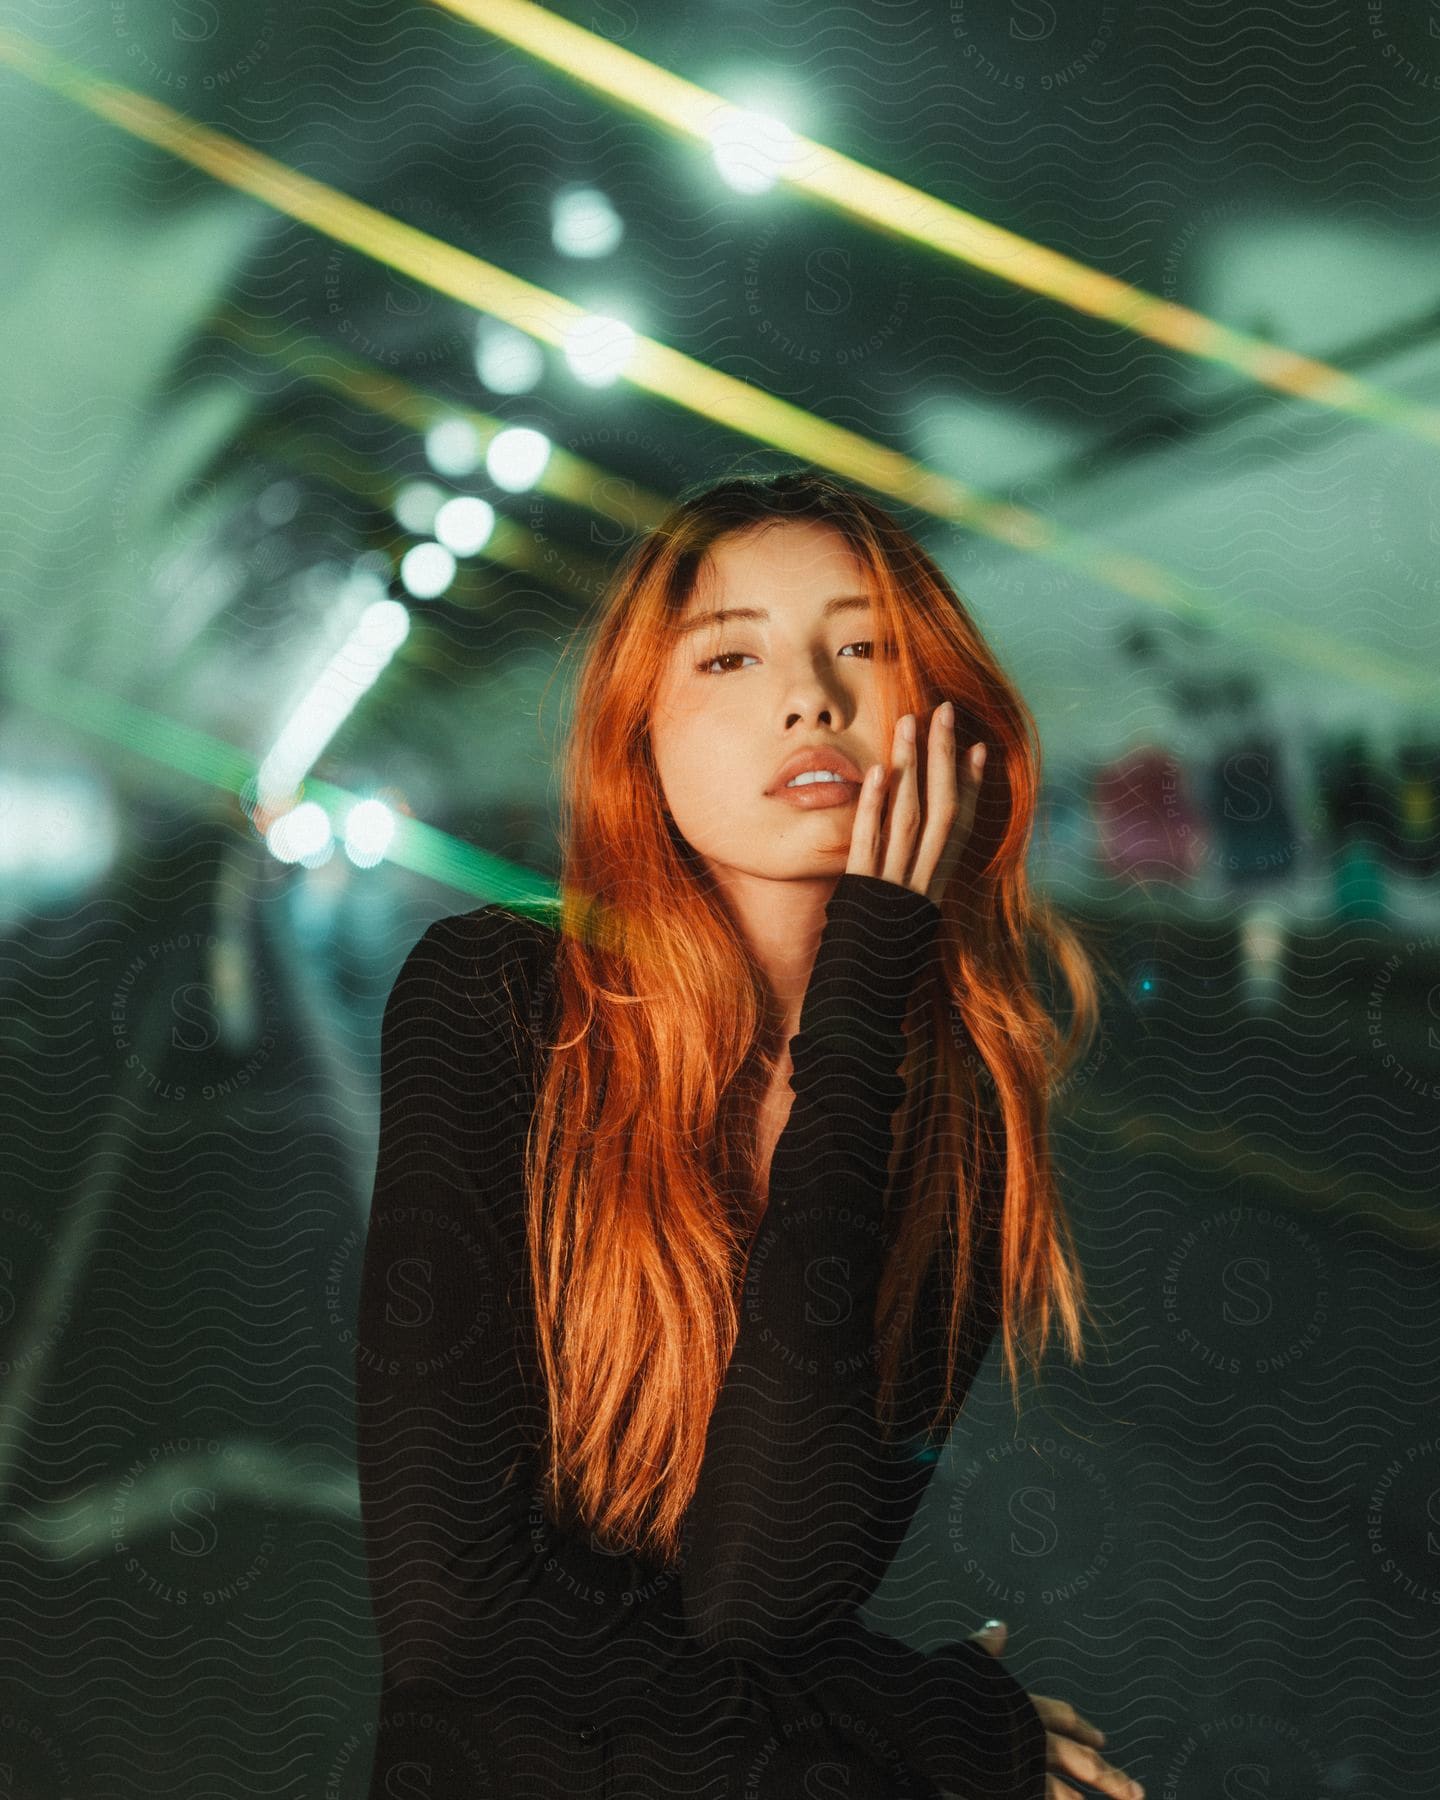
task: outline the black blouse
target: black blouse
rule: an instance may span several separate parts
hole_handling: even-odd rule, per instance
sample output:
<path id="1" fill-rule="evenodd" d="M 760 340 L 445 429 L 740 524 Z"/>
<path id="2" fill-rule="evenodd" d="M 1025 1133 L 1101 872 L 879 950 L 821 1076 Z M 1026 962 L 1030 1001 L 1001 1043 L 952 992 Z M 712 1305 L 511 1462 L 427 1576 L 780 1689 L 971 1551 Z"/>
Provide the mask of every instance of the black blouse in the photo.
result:
<path id="1" fill-rule="evenodd" d="M 858 1613 L 887 1570 L 933 1472 L 937 1448 L 924 1435 L 943 1388 L 946 1313 L 934 1258 L 901 1388 L 908 1428 L 887 1445 L 877 1424 L 874 1304 L 890 1229 L 881 1224 L 909 996 L 930 956 L 941 913 L 928 898 L 876 877 L 844 874 L 833 892 L 791 1053 L 794 1103 L 771 1160 L 769 1195 L 740 1292 L 740 1330 L 711 1421 L 679 1570 L 668 1570 L 551 1524 L 538 1499 L 545 1398 L 533 1345 L 521 1161 L 535 1094 L 554 929 L 493 904 L 436 921 L 406 958 L 383 1013 L 379 1150 L 357 1318 L 357 1453 L 364 1540 L 383 1670 L 371 1797 L 409 1791 L 472 1800 L 796 1800 L 831 1791 L 851 1799 L 1044 1800 L 1045 1730 L 1033 1703 L 997 1658 L 964 1640 L 924 1653 L 866 1625 Z M 994 1232 L 982 1233 L 965 1353 L 955 1372 L 958 1407 L 996 1329 Z"/>

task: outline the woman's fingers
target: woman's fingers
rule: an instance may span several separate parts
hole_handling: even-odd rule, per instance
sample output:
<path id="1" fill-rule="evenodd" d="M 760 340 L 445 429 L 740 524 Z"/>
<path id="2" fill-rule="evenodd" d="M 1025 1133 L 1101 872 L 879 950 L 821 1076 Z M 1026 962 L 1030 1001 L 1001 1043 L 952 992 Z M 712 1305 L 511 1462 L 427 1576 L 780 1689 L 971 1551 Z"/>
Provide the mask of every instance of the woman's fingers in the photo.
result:
<path id="1" fill-rule="evenodd" d="M 976 743 L 963 756 L 958 745 L 951 747 L 949 780 L 953 789 L 953 796 L 943 826 L 943 838 L 929 876 L 928 894 L 937 904 L 962 856 L 971 834 L 984 767 L 985 745 Z M 953 731 L 938 734 L 953 740 Z M 941 822 L 937 820 L 937 830 L 941 829 Z"/>
<path id="2" fill-rule="evenodd" d="M 1143 1800 L 1144 1787 L 1121 1770 L 1109 1764 L 1092 1748 L 1067 1735 L 1047 1730 L 1047 1769 L 1061 1775 L 1080 1780 L 1118 1800 Z"/>
<path id="3" fill-rule="evenodd" d="M 896 725 L 889 764 L 875 763 L 862 786 L 851 835 L 847 872 L 880 876 L 939 902 L 968 842 L 983 774 L 985 745 L 975 744 L 962 756 L 953 727 L 953 710 L 946 705 L 932 714 L 926 743 L 927 774 L 923 808 L 919 784 L 918 722 L 914 714 L 903 715 Z"/>
<path id="4" fill-rule="evenodd" d="M 1069 1703 L 1031 1692 L 1029 1697 L 1039 1712 L 1048 1730 L 1061 1735 L 1067 1735 L 1098 1749 L 1104 1742 L 1104 1733 L 1080 1715 L 1075 1707 Z"/>
<path id="5" fill-rule="evenodd" d="M 1046 1726 L 1048 1763 L 1050 1768 L 1080 1779 L 1121 1800 L 1142 1800 L 1144 1788 L 1119 1769 L 1107 1763 L 1097 1747 L 1104 1742 L 1104 1733 L 1081 1716 L 1071 1703 L 1032 1692 L 1028 1696 Z"/>
<path id="6" fill-rule="evenodd" d="M 883 878 L 901 885 L 915 885 L 909 881 L 920 817 L 918 781 L 918 749 L 916 741 L 916 720 L 914 714 L 905 714 L 897 723 L 893 745 L 894 762 L 899 775 L 894 784 L 887 823 Z"/>
<path id="7" fill-rule="evenodd" d="M 877 873 L 882 812 L 888 776 L 884 761 L 878 761 L 866 772 L 857 805 L 845 872 L 873 876 Z"/>
<path id="8" fill-rule="evenodd" d="M 1047 1800 L 1058 1800 L 1074 1791 L 1061 1776 L 1079 1779 L 1119 1800 L 1143 1800 L 1144 1790 L 1140 1784 L 1101 1757 L 1096 1746 L 1104 1742 L 1104 1733 L 1082 1717 L 1071 1703 L 1036 1693 L 1027 1693 L 1046 1730 L 1047 1768 Z M 970 1639 L 995 1656 L 1001 1655 L 1009 1629 L 1003 1621 L 992 1621 Z"/>
<path id="9" fill-rule="evenodd" d="M 916 858 L 912 886 L 938 904 L 962 856 L 971 833 L 984 766 L 985 745 L 963 746 L 958 742 L 953 723 L 953 706 L 947 702 L 932 713 L 927 743 L 927 787 L 924 830 Z"/>
<path id="10" fill-rule="evenodd" d="M 963 804 L 957 772 L 953 709 L 943 705 L 932 713 L 927 734 L 927 774 L 924 830 L 916 857 L 914 886 L 936 901 L 954 859 L 946 866 L 944 858 Z"/>

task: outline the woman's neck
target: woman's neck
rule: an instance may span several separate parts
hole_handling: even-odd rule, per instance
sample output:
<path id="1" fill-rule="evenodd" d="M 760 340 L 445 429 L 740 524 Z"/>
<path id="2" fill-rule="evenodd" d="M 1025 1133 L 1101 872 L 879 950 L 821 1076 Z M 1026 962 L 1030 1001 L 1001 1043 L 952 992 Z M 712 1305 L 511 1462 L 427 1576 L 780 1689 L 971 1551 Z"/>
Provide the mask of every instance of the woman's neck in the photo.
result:
<path id="1" fill-rule="evenodd" d="M 786 1046 L 798 1030 L 801 1011 L 825 923 L 826 908 L 837 881 L 833 876 L 788 880 L 761 878 L 726 869 L 714 871 L 728 906 L 776 1002 L 782 1022 L 782 1044 Z"/>

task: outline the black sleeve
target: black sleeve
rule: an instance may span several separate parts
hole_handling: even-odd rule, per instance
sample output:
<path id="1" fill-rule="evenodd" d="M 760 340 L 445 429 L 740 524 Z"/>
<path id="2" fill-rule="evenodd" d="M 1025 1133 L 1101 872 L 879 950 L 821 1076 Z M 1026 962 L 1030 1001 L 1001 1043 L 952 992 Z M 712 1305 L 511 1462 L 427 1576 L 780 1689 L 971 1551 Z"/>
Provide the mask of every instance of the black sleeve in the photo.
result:
<path id="1" fill-rule="evenodd" d="M 849 1711 L 872 1720 L 929 1781 L 970 1800 L 1043 1800 L 1046 1732 L 1032 1701 L 999 1661 L 968 1641 L 923 1653 L 865 1625 L 858 1612 L 884 1575 L 930 1473 L 912 1453 L 883 1443 L 877 1418 L 879 1362 L 873 1311 L 890 1235 L 882 1214 L 895 1112 L 903 1099 L 904 1016 L 918 977 L 931 955 L 941 912 L 926 896 L 880 878 L 845 874 L 834 889 L 791 1052 L 793 1106 L 772 1158 L 768 1208 L 753 1245 L 741 1293 L 739 1333 L 708 1430 L 705 1462 L 689 1514 L 682 1592 L 690 1627 L 706 1642 L 799 1685 L 834 1717 Z M 977 1361 L 995 1324 L 991 1313 L 972 1346 Z"/>
<path id="2" fill-rule="evenodd" d="M 387 1000 L 381 1030 L 380 1127 L 374 1187 L 362 1265 L 355 1351 L 357 1471 L 370 1596 L 382 1657 L 382 1692 L 426 1682 L 462 1698 L 493 1700 L 508 1679 L 550 1693 L 561 1708 L 596 1691 L 596 1624 L 553 1567 L 554 1534 L 538 1527 L 532 1510 L 541 1418 L 521 1357 L 523 1217 L 519 1153 L 531 1103 L 523 1058 L 528 922 L 493 906 L 436 921 L 410 952 Z"/>

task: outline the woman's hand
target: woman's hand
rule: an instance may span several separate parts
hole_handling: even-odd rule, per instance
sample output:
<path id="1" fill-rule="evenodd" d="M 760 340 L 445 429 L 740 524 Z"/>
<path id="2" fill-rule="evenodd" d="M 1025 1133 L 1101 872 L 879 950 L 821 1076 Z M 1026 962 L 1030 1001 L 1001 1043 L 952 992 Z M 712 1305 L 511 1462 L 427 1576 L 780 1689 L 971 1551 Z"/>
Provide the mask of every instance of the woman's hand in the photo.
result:
<path id="1" fill-rule="evenodd" d="M 1031 1692 L 1028 1696 L 1044 1723 L 1047 1735 L 1047 1765 L 1046 1800 L 1083 1800 L 1078 1788 L 1070 1784 L 1077 1781 L 1121 1800 L 1143 1800 L 1144 1790 L 1140 1784 L 1103 1760 L 1096 1747 L 1104 1743 L 1104 1733 L 1081 1717 L 1071 1704 Z M 998 1620 L 994 1626 L 973 1635 L 971 1641 L 998 1658 L 1004 1646 L 1008 1628 Z"/>
<path id="2" fill-rule="evenodd" d="M 881 760 L 867 774 L 858 800 L 845 872 L 879 877 L 911 889 L 938 903 L 971 833 L 986 747 L 975 743 L 961 764 L 955 740 L 952 705 L 947 701 L 933 713 L 928 738 L 925 818 L 921 820 L 915 714 L 906 714 L 897 722 L 890 768 Z M 888 817 L 882 817 L 886 792 L 894 787 Z"/>

